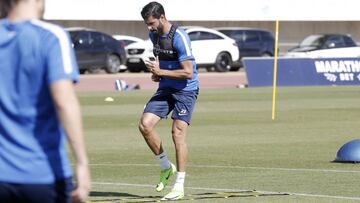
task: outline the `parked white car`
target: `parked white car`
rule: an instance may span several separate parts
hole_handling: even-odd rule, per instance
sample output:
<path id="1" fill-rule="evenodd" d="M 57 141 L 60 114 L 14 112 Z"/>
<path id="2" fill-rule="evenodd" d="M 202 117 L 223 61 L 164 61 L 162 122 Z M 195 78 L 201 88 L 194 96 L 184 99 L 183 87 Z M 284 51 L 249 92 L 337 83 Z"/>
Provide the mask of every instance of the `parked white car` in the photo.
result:
<path id="1" fill-rule="evenodd" d="M 324 49 L 311 51 L 301 52 L 290 52 L 286 53 L 285 57 L 300 57 L 319 58 L 353 58 L 360 57 L 360 47 L 344 47 L 342 48 L 338 48 Z"/>
<path id="2" fill-rule="evenodd" d="M 208 71 L 211 67 L 215 67 L 215 71 L 222 72 L 229 71 L 232 65 L 239 63 L 240 54 L 237 46 L 235 40 L 234 40 L 219 32 L 215 30 L 207 28 L 201 27 L 182 27 L 188 34 L 191 40 L 192 52 L 197 63 L 198 67 L 204 67 L 208 69 Z M 127 57 L 128 55 L 127 62 L 128 70 L 131 72 L 139 72 L 146 69 L 144 61 L 149 59 L 149 57 L 154 57 L 153 52 L 153 46 L 151 40 L 146 40 L 145 42 L 133 43 L 126 47 Z"/>
<path id="3" fill-rule="evenodd" d="M 356 44 L 350 35 L 340 34 L 317 34 L 315 35 L 310 35 L 305 38 L 298 46 L 288 51 L 284 56 L 291 57 L 299 57 L 322 58 L 332 58 L 337 57 L 341 58 L 348 57 L 360 57 L 360 47 L 357 47 Z"/>
<path id="4" fill-rule="evenodd" d="M 127 64 L 128 71 L 133 72 L 137 72 L 146 71 L 145 61 L 150 59 L 148 58 L 154 58 L 153 49 L 153 45 L 150 39 L 140 42 L 133 43 L 129 45 L 124 49 L 126 49 L 127 61 L 126 66 Z"/>

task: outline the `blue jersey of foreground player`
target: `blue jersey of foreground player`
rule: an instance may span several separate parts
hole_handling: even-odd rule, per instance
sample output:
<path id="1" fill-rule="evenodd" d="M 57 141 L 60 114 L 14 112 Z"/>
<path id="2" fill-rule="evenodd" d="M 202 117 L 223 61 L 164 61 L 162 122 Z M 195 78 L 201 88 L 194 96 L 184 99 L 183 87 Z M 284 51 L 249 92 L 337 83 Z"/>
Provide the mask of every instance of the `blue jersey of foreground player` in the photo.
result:
<path id="1" fill-rule="evenodd" d="M 36 20 L 13 23 L 3 18 L 0 22 L 0 139 L 0 181 L 24 184 L 50 184 L 57 180 L 73 176 L 65 148 L 66 138 L 62 127 L 57 118 L 55 108 L 51 98 L 49 87 L 52 83 L 61 80 L 78 81 L 78 68 L 68 34 L 61 28 L 51 24 Z"/>
<path id="2" fill-rule="evenodd" d="M 192 60 L 193 68 L 193 75 L 192 79 L 184 80 L 179 80 L 167 78 L 161 78 L 159 85 L 159 89 L 171 88 L 173 89 L 189 91 L 193 90 L 197 90 L 199 87 L 197 70 L 195 60 L 192 54 L 191 45 L 190 40 L 186 32 L 182 28 L 177 28 L 173 40 L 173 48 L 177 51 L 178 55 L 178 60 L 170 61 L 160 60 L 160 68 L 163 69 L 172 70 L 181 69 L 180 63 L 181 61 Z M 149 36 L 151 40 L 155 45 L 157 40 L 154 34 L 150 32 Z M 160 40 L 168 37 L 168 34 L 163 34 L 165 35 L 160 36 Z"/>

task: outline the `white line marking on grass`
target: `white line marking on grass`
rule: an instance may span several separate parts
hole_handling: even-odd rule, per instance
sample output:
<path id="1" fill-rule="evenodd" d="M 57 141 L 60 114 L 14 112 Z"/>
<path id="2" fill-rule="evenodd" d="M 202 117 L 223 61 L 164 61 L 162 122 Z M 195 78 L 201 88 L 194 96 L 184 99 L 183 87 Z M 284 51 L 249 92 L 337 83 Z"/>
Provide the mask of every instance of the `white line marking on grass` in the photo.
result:
<path id="1" fill-rule="evenodd" d="M 299 196 L 313 197 L 326 198 L 338 199 L 351 200 L 360 200 L 360 197 L 354 197 L 338 196 L 323 195 L 315 194 L 311 194 L 295 193 L 290 193 L 288 194 Z"/>
<path id="2" fill-rule="evenodd" d="M 351 200 L 360 200 L 360 197 L 356 197 L 336 196 L 327 195 L 315 194 L 298 193 L 284 192 L 278 192 L 266 191 L 262 191 L 256 190 L 257 192 L 267 194 L 277 194 L 281 193 L 299 196 L 311 197 L 324 198 L 336 199 Z M 153 185 L 145 184 L 141 184 L 121 183 L 101 182 L 92 182 L 92 184 L 97 185 L 114 185 L 119 186 L 138 187 L 144 187 L 148 188 L 149 187 L 153 188 L 155 186 Z M 186 188 L 196 190 L 215 191 L 222 191 L 235 192 L 235 191 L 239 192 L 254 191 L 252 190 L 237 189 L 223 188 L 213 188 L 193 187 L 184 187 Z"/>
<path id="3" fill-rule="evenodd" d="M 296 168 L 283 168 L 263 167 L 256 167 L 236 166 L 232 166 L 212 165 L 188 165 L 188 167 L 192 168 L 213 168 L 242 169 L 266 170 L 270 170 L 289 171 L 293 171 L 312 172 L 324 172 L 343 173 L 360 173 L 360 169 L 359 171 L 353 170 L 345 170 L 325 169 L 316 169 Z M 90 166 L 137 166 L 141 167 L 145 166 L 148 167 L 159 166 L 155 164 L 121 164 L 105 163 L 103 164 L 90 164 Z"/>
<path id="4" fill-rule="evenodd" d="M 154 185 L 144 184 L 137 184 L 123 183 L 119 183 L 103 182 L 92 182 L 92 184 L 97 185 L 109 185 L 124 186 L 140 187 L 155 187 Z"/>
<path id="5" fill-rule="evenodd" d="M 124 183 L 120 183 L 102 182 L 92 182 L 92 184 L 99 185 L 110 185 L 125 186 L 142 187 L 149 187 L 154 188 L 155 186 L 156 185 L 142 184 L 136 184 Z M 245 190 L 227 189 L 210 188 L 194 187 L 185 187 L 185 188 L 197 190 L 202 190 L 219 191 L 248 191 L 250 190 Z"/>

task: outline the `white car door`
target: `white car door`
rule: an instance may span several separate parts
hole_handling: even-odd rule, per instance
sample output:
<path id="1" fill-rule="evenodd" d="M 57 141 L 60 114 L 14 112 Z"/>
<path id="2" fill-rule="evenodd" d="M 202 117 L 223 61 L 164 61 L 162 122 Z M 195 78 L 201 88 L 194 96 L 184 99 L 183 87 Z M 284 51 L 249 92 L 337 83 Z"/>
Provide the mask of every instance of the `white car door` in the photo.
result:
<path id="1" fill-rule="evenodd" d="M 197 64 L 212 64 L 216 61 L 216 57 L 223 49 L 224 51 L 224 40 L 219 36 L 215 35 L 215 34 L 203 31 L 191 31 L 188 33 L 191 41 L 192 51 L 193 54 Z"/>

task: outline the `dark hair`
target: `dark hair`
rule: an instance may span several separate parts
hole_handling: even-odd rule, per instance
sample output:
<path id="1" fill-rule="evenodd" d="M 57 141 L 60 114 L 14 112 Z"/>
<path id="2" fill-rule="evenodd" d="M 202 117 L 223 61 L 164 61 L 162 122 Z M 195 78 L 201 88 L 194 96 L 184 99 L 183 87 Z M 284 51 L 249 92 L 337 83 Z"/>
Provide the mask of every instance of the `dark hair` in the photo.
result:
<path id="1" fill-rule="evenodd" d="M 160 3 L 156 2 L 151 2 L 144 6 L 141 12 L 142 17 L 144 20 L 150 17 L 151 15 L 154 18 L 159 19 L 161 15 L 165 15 L 165 12 L 163 7 Z"/>
<path id="2" fill-rule="evenodd" d="M 0 0 L 0 18 L 4 18 L 7 17 L 8 14 L 13 7 L 17 4 L 18 4 L 19 1 L 22 1 L 20 0 Z"/>

